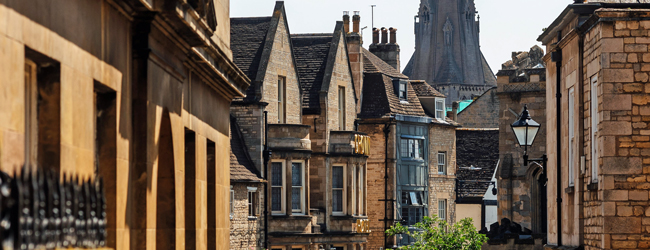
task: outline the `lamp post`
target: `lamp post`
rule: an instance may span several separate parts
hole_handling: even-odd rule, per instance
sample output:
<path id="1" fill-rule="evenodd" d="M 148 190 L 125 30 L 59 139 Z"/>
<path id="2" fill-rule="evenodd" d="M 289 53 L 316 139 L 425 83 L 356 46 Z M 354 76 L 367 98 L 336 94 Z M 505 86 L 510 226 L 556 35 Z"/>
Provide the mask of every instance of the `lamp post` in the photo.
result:
<path id="1" fill-rule="evenodd" d="M 516 137 L 517 141 L 519 145 L 524 147 L 524 153 L 523 157 L 524 161 L 524 166 L 528 166 L 528 162 L 542 162 L 542 166 L 545 173 L 546 170 L 546 165 L 547 159 L 546 154 L 543 154 L 541 158 L 532 159 L 528 160 L 527 147 L 532 145 L 541 126 L 540 124 L 535 121 L 531 118 L 526 105 L 524 105 L 524 109 L 520 115 L 518 120 L 511 124 L 511 127 Z"/>

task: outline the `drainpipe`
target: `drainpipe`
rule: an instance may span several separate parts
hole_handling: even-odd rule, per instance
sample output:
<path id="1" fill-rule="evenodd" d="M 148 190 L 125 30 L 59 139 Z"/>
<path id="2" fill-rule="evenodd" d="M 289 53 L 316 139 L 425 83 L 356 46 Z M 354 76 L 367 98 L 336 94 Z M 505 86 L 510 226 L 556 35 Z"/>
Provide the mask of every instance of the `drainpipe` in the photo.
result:
<path id="1" fill-rule="evenodd" d="M 385 186 L 384 199 L 385 210 L 384 211 L 384 232 L 389 229 L 388 228 L 388 215 L 387 217 L 388 209 L 388 179 L 389 181 L 388 172 L 388 138 L 390 131 L 390 120 L 385 126 L 383 132 L 384 132 L 385 144 L 385 165 L 384 186 Z M 384 248 L 388 250 L 388 238 L 385 234 L 384 237 Z"/>
<path id="2" fill-rule="evenodd" d="M 556 49 L 556 51 L 552 52 L 552 59 L 555 63 L 556 67 L 556 144 L 556 156 L 557 154 L 556 163 L 556 193 L 557 215 L 556 219 L 557 223 L 557 241 L 558 247 L 562 245 L 562 197 L 561 198 L 562 193 L 561 158 L 561 142 L 562 138 L 561 133 L 561 96 L 562 98 L 561 89 L 561 75 L 562 53 L 562 49 Z M 557 31 L 557 44 L 562 39 L 562 35 L 561 31 Z"/>
<path id="3" fill-rule="evenodd" d="M 264 148 L 263 153 L 264 165 L 263 163 L 264 169 L 264 194 L 265 192 L 264 199 L 264 216 L 265 214 L 264 221 L 264 248 L 267 249 L 269 248 L 268 227 L 268 219 L 269 215 L 268 206 L 268 179 L 269 181 L 268 174 L 268 162 L 270 158 L 271 152 L 268 148 L 267 144 L 268 134 L 268 111 L 264 111 Z"/>

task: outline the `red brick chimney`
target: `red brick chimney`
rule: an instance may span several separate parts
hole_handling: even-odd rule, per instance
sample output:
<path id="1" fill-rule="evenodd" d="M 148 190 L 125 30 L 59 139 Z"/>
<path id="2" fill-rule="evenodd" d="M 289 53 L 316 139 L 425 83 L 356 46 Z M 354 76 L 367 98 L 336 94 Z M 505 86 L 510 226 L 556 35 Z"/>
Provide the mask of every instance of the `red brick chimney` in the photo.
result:
<path id="1" fill-rule="evenodd" d="M 389 28 L 390 34 L 390 43 L 392 44 L 396 44 L 396 31 L 398 30 L 392 27 Z"/>
<path id="2" fill-rule="evenodd" d="M 344 11 L 343 13 L 343 17 L 344 29 L 346 34 L 350 32 L 349 25 L 350 27 L 350 20 L 349 11 Z"/>
<path id="3" fill-rule="evenodd" d="M 353 32 L 358 33 L 360 32 L 359 27 L 360 29 L 360 18 L 359 11 L 354 11 L 353 20 Z"/>
<path id="4" fill-rule="evenodd" d="M 388 32 L 386 28 L 384 27 L 382 27 L 381 30 L 381 43 L 384 44 L 388 43 Z"/>
<path id="5" fill-rule="evenodd" d="M 373 40 L 372 44 L 378 44 L 379 42 L 379 30 L 377 28 L 373 28 Z"/>

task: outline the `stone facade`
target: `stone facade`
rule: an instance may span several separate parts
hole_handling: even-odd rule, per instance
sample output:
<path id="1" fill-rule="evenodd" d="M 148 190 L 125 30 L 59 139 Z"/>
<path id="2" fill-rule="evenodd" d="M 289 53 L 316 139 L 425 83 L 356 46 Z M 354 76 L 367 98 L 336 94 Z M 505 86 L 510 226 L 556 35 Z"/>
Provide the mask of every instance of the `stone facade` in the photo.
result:
<path id="1" fill-rule="evenodd" d="M 231 99 L 242 96 L 249 83 L 242 71 L 233 66 L 229 46 L 228 1 L 215 0 L 212 5 L 182 1 L 111 1 L 39 1 L 3 1 L 0 6 L 0 105 L 0 169 L 8 173 L 25 164 L 85 178 L 103 178 L 106 187 L 108 235 L 107 246 L 114 249 L 229 249 L 228 199 L 229 179 L 220 177 L 229 175 L 228 139 L 229 127 L 227 117 Z M 195 135 L 190 144 L 188 130 Z M 184 153 L 191 147 L 196 154 Z"/>
<path id="2" fill-rule="evenodd" d="M 456 210 L 455 212 L 456 193 L 456 128 L 451 126 L 437 125 L 429 125 L 429 150 L 430 154 L 429 159 L 429 216 L 436 215 L 441 218 L 444 217 L 450 224 L 456 222 Z M 442 173 L 439 172 L 439 165 L 437 153 L 445 153 L 445 171 Z M 446 215 L 439 214 L 438 202 L 446 199 Z"/>
<path id="3" fill-rule="evenodd" d="M 263 185 L 259 183 L 252 183 L 232 182 L 233 201 L 234 201 L 231 213 L 230 226 L 230 245 L 231 249 L 258 249 L 262 247 L 264 238 L 262 237 L 264 228 L 263 225 L 263 202 L 264 198 Z M 257 193 L 254 205 L 255 207 L 255 215 L 249 214 L 249 192 Z"/>
<path id="4" fill-rule="evenodd" d="M 561 194 L 562 204 L 549 203 L 549 248 L 563 246 L 579 246 L 585 249 L 645 249 L 650 247 L 645 239 L 648 230 L 646 218 L 649 207 L 647 191 L 648 181 L 646 177 L 648 168 L 647 117 L 648 69 L 645 63 L 649 62 L 647 38 L 650 22 L 645 20 L 650 14 L 646 9 L 639 9 L 636 4 L 622 5 L 596 3 L 581 14 L 589 21 L 575 25 L 552 25 L 539 39 L 547 48 L 548 53 L 544 58 L 548 65 L 547 120 L 549 131 L 547 135 L 547 150 L 549 154 L 549 202 Z M 562 93 L 560 111 L 561 127 L 557 127 L 555 118 L 558 108 L 555 103 L 555 93 Z M 577 23 L 578 16 L 567 14 L 558 16 L 558 20 Z M 568 135 L 572 130 L 579 136 L 573 142 Z M 578 8 L 586 5 L 576 4 L 567 8 Z M 562 132 L 558 143 L 556 131 Z M 560 84 L 555 80 L 559 74 Z M 558 42 L 557 34 L 562 34 Z"/>
<path id="5" fill-rule="evenodd" d="M 476 11 L 474 1 L 428 0 L 422 0 L 415 22 L 415 51 L 404 70 L 404 74 L 415 80 L 424 80 L 433 86 L 447 97 L 447 105 L 451 105 L 455 101 L 471 99 L 482 94 L 496 84 L 496 80 L 492 71 L 485 60 L 479 46 L 479 23 L 475 18 Z"/>
<path id="6" fill-rule="evenodd" d="M 463 128 L 499 128 L 499 99 L 496 91 L 496 87 L 488 90 L 476 99 L 467 107 L 457 114 L 457 122 L 463 125 Z"/>
<path id="7" fill-rule="evenodd" d="M 499 100 L 499 156 L 500 164 L 497 171 L 498 189 L 498 219 L 507 218 L 536 233 L 546 233 L 545 215 L 546 211 L 542 202 L 547 199 L 542 191 L 543 183 L 540 187 L 540 179 L 543 172 L 542 163 L 530 163 L 524 166 L 523 158 L 524 150 L 517 142 L 514 134 L 510 125 L 517 120 L 523 109 L 524 105 L 526 105 L 532 119 L 539 122 L 546 121 L 546 100 L 545 91 L 546 83 L 540 80 L 539 75 L 529 75 L 530 74 L 545 74 L 542 68 L 528 73 L 530 81 L 520 81 L 514 72 L 521 69 L 514 70 L 502 69 L 497 74 L 498 86 L 495 90 Z M 539 131 L 532 146 L 527 148 L 528 159 L 539 158 L 546 153 L 546 140 L 547 130 L 543 123 L 539 123 L 543 125 Z"/>

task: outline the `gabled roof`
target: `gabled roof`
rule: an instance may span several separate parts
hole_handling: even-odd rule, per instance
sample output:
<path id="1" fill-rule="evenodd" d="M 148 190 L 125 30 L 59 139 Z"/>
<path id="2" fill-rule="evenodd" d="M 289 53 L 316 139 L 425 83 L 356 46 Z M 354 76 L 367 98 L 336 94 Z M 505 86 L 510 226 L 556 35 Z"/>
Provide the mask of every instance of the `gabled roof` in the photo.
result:
<path id="1" fill-rule="evenodd" d="M 396 69 L 391 66 L 375 55 L 366 49 L 362 47 L 362 51 L 364 63 L 364 73 L 381 73 L 394 78 L 401 78 L 405 79 L 409 77 L 401 73 Z"/>
<path id="2" fill-rule="evenodd" d="M 262 180 L 259 173 L 251 159 L 235 117 L 230 116 L 230 179 L 234 182 L 258 182 Z"/>
<path id="3" fill-rule="evenodd" d="M 277 1 L 272 16 L 268 17 L 257 17 L 231 18 L 231 48 L 233 52 L 233 60 L 238 67 L 244 71 L 251 81 L 251 85 L 246 92 L 246 97 L 242 100 L 245 102 L 255 102 L 261 100 L 262 96 L 262 86 L 275 39 L 275 35 L 277 31 L 281 18 L 284 18 L 284 27 L 289 34 L 289 28 L 283 1 Z M 295 66 L 295 60 L 292 54 L 292 59 Z M 288 39 L 291 40 L 290 34 Z M 298 82 L 300 80 L 298 75 Z"/>
<path id="4" fill-rule="evenodd" d="M 307 34 L 292 34 L 292 41 L 297 71 L 300 77 L 300 81 L 303 97 L 303 114 L 320 114 L 320 94 L 329 91 L 331 81 L 336 62 L 338 50 L 338 46 L 342 43 L 347 53 L 347 47 L 346 42 L 343 36 L 343 22 L 337 22 L 333 33 Z M 352 76 L 348 59 L 347 68 Z M 354 84 L 350 85 L 354 88 Z"/>
<path id="5" fill-rule="evenodd" d="M 418 97 L 436 97 L 445 98 L 445 96 L 423 80 L 412 80 L 408 81 L 410 82 L 415 92 Z"/>
<path id="6" fill-rule="evenodd" d="M 489 65 L 486 60 L 482 52 L 480 52 L 482 66 L 483 68 L 484 80 L 486 85 L 490 85 L 495 86 L 497 85 L 497 81 L 494 73 Z"/>
<path id="7" fill-rule="evenodd" d="M 407 81 L 407 100 L 400 101 L 394 90 L 393 79 L 388 75 L 376 72 L 377 73 L 364 73 L 364 83 L 363 94 L 367 98 L 363 98 L 361 111 L 358 118 L 379 118 L 397 114 L 413 116 L 426 116 L 413 87 Z"/>
<path id="8" fill-rule="evenodd" d="M 458 195 L 459 198 L 470 197 L 482 197 L 488 188 L 497 164 L 499 157 L 498 144 L 499 146 L 499 129 L 488 130 L 482 129 L 456 129 L 457 165 L 457 179 L 459 180 Z"/>

